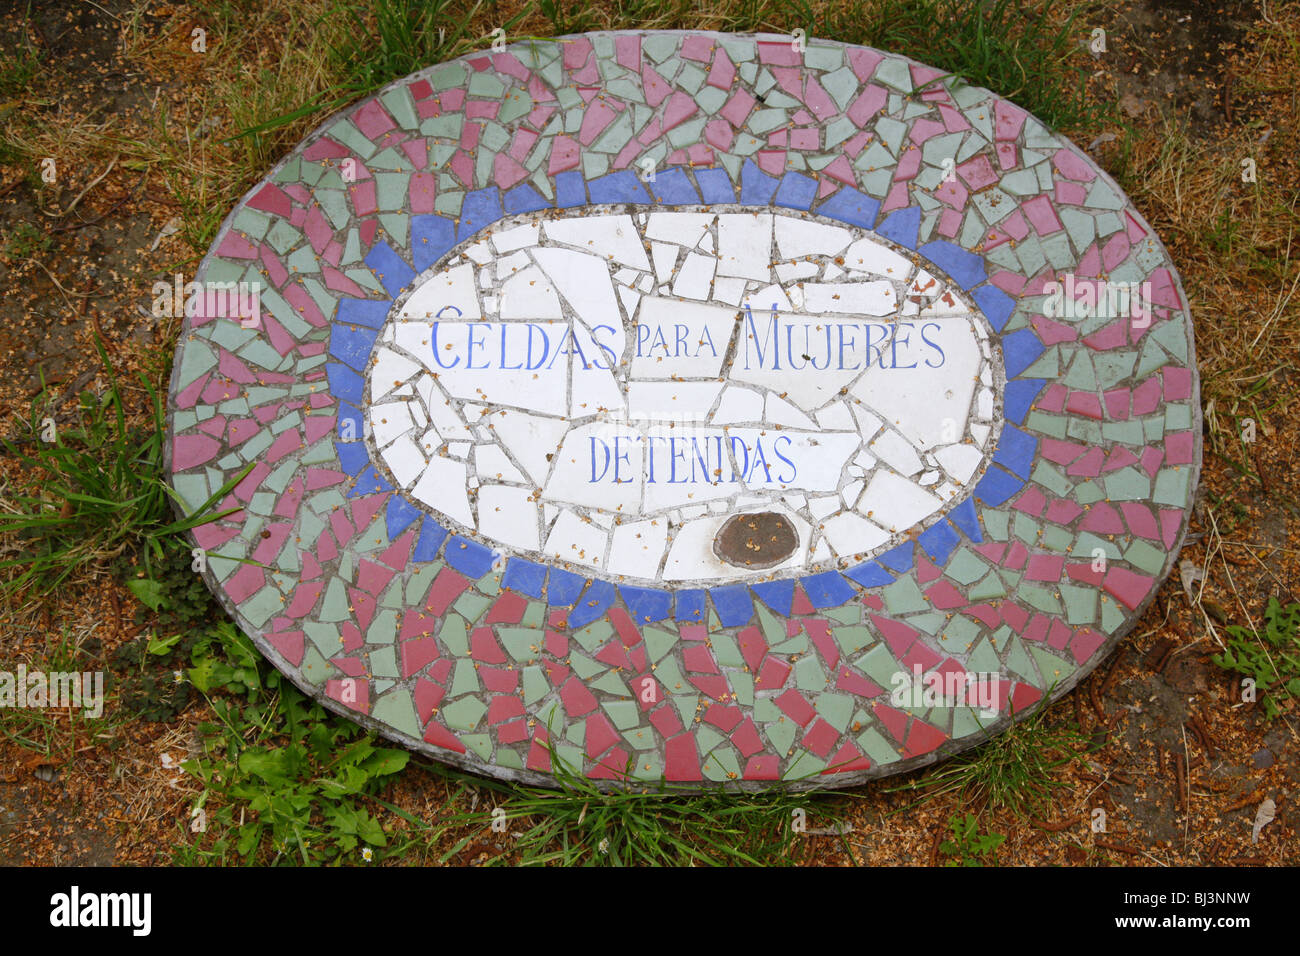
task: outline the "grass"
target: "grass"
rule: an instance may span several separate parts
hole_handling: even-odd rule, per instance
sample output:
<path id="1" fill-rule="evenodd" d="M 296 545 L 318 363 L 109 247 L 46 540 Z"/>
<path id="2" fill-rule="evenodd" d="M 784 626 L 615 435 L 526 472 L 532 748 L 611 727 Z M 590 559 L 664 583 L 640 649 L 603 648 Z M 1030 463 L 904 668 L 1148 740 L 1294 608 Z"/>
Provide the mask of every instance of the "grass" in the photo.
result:
<path id="1" fill-rule="evenodd" d="M 984 810 L 1006 810 L 1021 818 L 1039 814 L 1049 805 L 1054 794 L 1070 784 L 1059 778 L 1058 771 L 1083 757 L 1091 746 L 1088 737 L 1076 729 L 1048 725 L 1046 707 L 1041 702 L 1036 709 L 976 749 L 953 757 L 921 778 L 890 792 L 920 793 L 922 801 L 953 795 L 962 805 Z M 1043 700 L 1051 699 L 1050 691 Z"/>
<path id="2" fill-rule="evenodd" d="M 491 827 L 495 815 L 510 836 L 508 850 L 487 862 L 527 865 L 595 866 L 794 865 L 803 860 L 809 847 L 808 816 L 814 808 L 825 820 L 818 830 L 837 839 L 851 860 L 854 854 L 842 834 L 843 828 L 833 793 L 799 794 L 774 789 L 753 794 L 710 791 L 689 794 L 662 782 L 642 789 L 604 791 L 566 762 L 553 746 L 548 746 L 556 789 L 505 784 L 470 777 L 476 787 L 502 797 L 492 810 L 456 814 L 443 827 L 470 830 L 443 858 L 449 858 Z"/>
<path id="3" fill-rule="evenodd" d="M 60 760 L 70 760 L 80 744 L 84 744 L 97 735 L 110 736 L 109 730 L 101 718 L 88 716 L 86 711 L 93 706 L 86 702 L 83 707 L 56 708 L 52 707 L 34 708 L 0 707 L 0 733 L 12 743 L 42 756 Z M 85 634 L 77 636 L 65 625 L 56 633 L 47 635 L 39 654 L 24 659 L 28 672 L 41 671 L 48 675 L 55 673 L 92 673 L 104 671 L 103 663 L 87 652 L 83 645 Z M 111 713 L 113 695 L 105 681 L 102 715 Z M 5 663 L 5 670 L 16 670 L 16 662 Z"/>
<path id="4" fill-rule="evenodd" d="M 169 500 L 174 494 L 163 480 L 166 416 L 161 393 L 146 379 L 139 380 L 148 400 L 149 416 L 141 423 L 128 425 L 124 392 L 102 343 L 95 339 L 99 355 L 110 381 L 103 395 L 82 391 L 72 424 L 60 426 L 50 393 L 44 389 L 33 404 L 21 438 L 0 438 L 4 451 L 22 463 L 29 478 L 24 488 L 7 488 L 0 517 L 0 535 L 15 538 L 18 552 L 0 559 L 0 594 L 10 598 L 29 589 L 36 595 L 47 595 L 80 569 L 117 560 L 142 560 L 147 578 L 154 563 L 163 559 L 166 548 L 182 548 L 180 533 L 232 513 L 213 509 L 244 478 L 248 468 L 230 480 L 191 516 L 174 521 Z M 135 585 L 137 595 L 147 595 L 147 586 Z"/>

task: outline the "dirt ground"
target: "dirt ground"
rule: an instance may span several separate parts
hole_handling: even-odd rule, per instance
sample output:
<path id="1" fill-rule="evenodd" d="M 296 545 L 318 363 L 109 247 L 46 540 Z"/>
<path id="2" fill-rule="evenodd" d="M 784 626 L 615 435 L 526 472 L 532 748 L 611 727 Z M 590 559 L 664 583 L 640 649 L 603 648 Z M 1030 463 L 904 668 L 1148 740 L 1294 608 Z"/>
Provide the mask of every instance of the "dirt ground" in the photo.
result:
<path id="1" fill-rule="evenodd" d="M 998 860 L 1011 865 L 1294 865 L 1300 862 L 1296 797 L 1300 783 L 1300 710 L 1266 722 L 1262 708 L 1239 700 L 1238 678 L 1212 664 L 1228 624 L 1259 623 L 1268 598 L 1300 602 L 1300 416 L 1293 414 L 1300 387 L 1300 257 L 1296 251 L 1300 5 L 1200 0 L 1117 2 L 1078 6 L 1081 48 L 1094 24 L 1107 32 L 1107 50 L 1093 61 L 1089 97 L 1117 107 L 1110 118 L 1069 134 L 1117 178 L 1168 245 L 1190 297 L 1202 377 L 1206 449 L 1201 491 L 1182 558 L 1205 575 L 1188 590 L 1176 572 L 1118 651 L 1054 708 L 1100 744 L 1085 762 L 1063 771 L 1053 810 L 1042 819 L 985 818 L 985 829 L 1007 835 Z M 197 214 L 221 217 L 250 183 L 235 179 L 199 198 L 178 188 L 172 155 L 219 163 L 233 124 L 227 105 L 213 98 L 209 69 L 184 56 L 198 11 L 174 3 L 58 0 L 31 5 L 5 0 L 0 5 L 0 50 L 29 43 L 40 51 L 40 66 L 20 90 L 0 90 L 0 120 L 8 146 L 0 152 L 0 406 L 4 429 L 25 418 L 43 383 L 55 385 L 64 402 L 104 383 L 92 336 L 100 333 L 119 371 L 140 370 L 162 382 L 178 329 L 147 314 L 154 280 L 192 269 L 200 256 L 185 238 Z M 0 738 L 0 864 L 161 864 L 169 861 L 197 785 L 169 764 L 187 751 L 207 707 L 199 700 L 167 723 L 108 718 L 46 754 Z M 39 659 L 51 633 L 69 634 L 86 660 L 106 669 L 113 650 L 142 633 L 134 598 L 106 568 L 90 568 L 51 599 L 0 607 L 0 668 Z M 895 778 L 861 790 L 849 807 L 856 860 L 874 864 L 933 865 L 958 800 L 947 796 L 912 808 Z M 446 803 L 447 783 L 410 769 L 387 788 L 384 798 L 418 816 Z M 824 839 L 809 856 L 814 863 L 841 864 L 850 860 L 836 842 Z M 1263 799 L 1275 800 L 1276 817 L 1252 844 L 1251 824 Z M 1107 810 L 1107 833 L 1092 834 L 1087 822 L 1096 806 Z M 1247 416 L 1258 424 L 1258 439 L 1247 446 L 1236 437 Z M 488 846 L 473 842 L 451 862 L 473 863 Z M 1253 157 L 1259 182 L 1241 183 L 1239 164 Z M 49 156 L 59 174 L 43 183 L 38 158 Z M 0 477 L 20 483 L 13 461 L 0 457 Z"/>

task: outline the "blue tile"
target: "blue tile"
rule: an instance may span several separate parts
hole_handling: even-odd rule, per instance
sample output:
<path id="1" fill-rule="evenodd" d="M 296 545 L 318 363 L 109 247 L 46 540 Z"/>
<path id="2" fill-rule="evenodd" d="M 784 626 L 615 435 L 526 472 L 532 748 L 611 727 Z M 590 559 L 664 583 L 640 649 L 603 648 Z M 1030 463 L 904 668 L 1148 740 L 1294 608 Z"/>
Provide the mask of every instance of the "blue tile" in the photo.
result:
<path id="1" fill-rule="evenodd" d="M 346 497 L 355 498 L 373 494 L 396 490 L 378 472 L 376 468 L 372 466 L 361 473 L 359 477 L 355 478 L 353 486 L 348 492 Z"/>
<path id="2" fill-rule="evenodd" d="M 753 607 L 748 588 L 744 585 L 728 585 L 710 588 L 709 592 L 719 619 L 724 627 L 746 625 L 753 616 Z"/>
<path id="3" fill-rule="evenodd" d="M 821 215 L 867 229 L 872 229 L 878 214 L 880 202 L 851 187 L 844 186 L 821 203 L 816 212 Z"/>
<path id="4" fill-rule="evenodd" d="M 342 440 L 350 442 L 360 441 L 364 433 L 363 419 L 359 409 L 348 403 L 340 401 L 338 405 L 336 431 Z M 345 423 L 351 422 L 351 428 L 345 429 Z"/>
<path id="5" fill-rule="evenodd" d="M 752 159 L 747 159 L 742 167 L 741 178 L 740 203 L 744 205 L 769 205 L 779 185 L 779 180 L 763 172 Z"/>
<path id="6" fill-rule="evenodd" d="M 411 237 L 412 256 L 416 269 L 423 272 L 456 246 L 455 223 L 449 218 L 437 215 L 416 215 L 411 217 Z"/>
<path id="7" fill-rule="evenodd" d="M 893 583 L 894 576 L 877 562 L 865 562 L 845 571 L 845 575 L 860 585 L 868 588 L 881 586 Z"/>
<path id="8" fill-rule="evenodd" d="M 393 495 L 386 506 L 385 515 L 387 534 L 390 541 L 394 540 L 421 515 L 421 511 L 413 505 L 402 495 Z"/>
<path id="9" fill-rule="evenodd" d="M 915 205 L 905 209 L 897 210 L 888 215 L 875 232 L 909 249 L 915 249 L 917 244 L 921 217 L 921 209 Z"/>
<path id="10" fill-rule="evenodd" d="M 941 521 L 922 532 L 918 537 L 918 544 L 934 563 L 941 565 L 945 564 L 949 557 L 960 541 L 960 537 L 948 522 Z"/>
<path id="11" fill-rule="evenodd" d="M 413 560 L 420 562 L 428 562 L 435 559 L 442 543 L 449 533 L 431 517 L 426 515 L 423 521 L 413 554 Z"/>
<path id="12" fill-rule="evenodd" d="M 620 586 L 619 590 L 628 609 L 637 625 L 661 621 L 671 615 L 673 602 L 671 592 L 659 589 L 631 586 Z"/>
<path id="13" fill-rule="evenodd" d="M 1014 378 L 1035 362 L 1045 349 L 1035 333 L 1030 329 L 1021 329 L 1003 336 L 1001 340 L 1006 376 L 1009 380 Z"/>
<path id="14" fill-rule="evenodd" d="M 334 443 L 341 467 L 346 474 L 355 477 L 370 461 L 369 454 L 364 442 L 358 440 L 354 441 Z"/>
<path id="15" fill-rule="evenodd" d="M 376 300 L 365 300 L 345 298 L 339 300 L 335 321 L 339 323 L 368 326 L 377 329 L 383 325 L 393 304 L 392 299 Z"/>
<path id="16" fill-rule="evenodd" d="M 445 551 L 445 559 L 451 567 L 473 580 L 478 579 L 490 571 L 495 559 L 495 552 L 481 544 L 460 536 L 453 536 L 447 543 Z"/>
<path id="17" fill-rule="evenodd" d="M 555 607 L 570 607 L 576 602 L 586 582 L 584 577 L 562 569 L 552 567 L 549 574 L 546 591 L 548 605 Z"/>
<path id="18" fill-rule="evenodd" d="M 607 581 L 595 580 L 587 588 L 572 611 L 568 615 L 568 626 L 575 629 L 583 627 L 601 617 L 613 603 L 616 595 L 614 585 Z"/>
<path id="19" fill-rule="evenodd" d="M 374 245 L 364 258 L 365 263 L 390 295 L 396 297 L 415 278 L 415 272 L 387 243 L 381 240 Z"/>
<path id="20" fill-rule="evenodd" d="M 556 174 L 555 181 L 557 197 L 557 207 L 562 208 L 567 208 L 587 203 L 587 196 L 585 182 L 581 174 L 573 170 Z"/>
<path id="21" fill-rule="evenodd" d="M 704 204 L 732 203 L 736 201 L 734 187 L 730 178 L 726 171 L 720 167 L 696 169 L 694 173 Z"/>
<path id="22" fill-rule="evenodd" d="M 329 362 L 326 366 L 327 383 L 331 395 L 336 398 L 347 400 L 357 405 L 363 403 L 364 389 L 364 379 L 354 371 L 341 363 Z"/>
<path id="23" fill-rule="evenodd" d="M 812 604 L 817 608 L 836 607 L 844 604 L 853 598 L 856 592 L 838 571 L 828 571 L 820 574 L 802 578 L 800 582 Z"/>
<path id="24" fill-rule="evenodd" d="M 650 191 L 657 202 L 668 205 L 700 204 L 700 198 L 685 171 L 679 167 L 672 167 L 657 172 L 654 182 L 649 184 Z"/>
<path id="25" fill-rule="evenodd" d="M 795 583 L 793 577 L 787 579 L 769 582 L 762 582 L 751 585 L 751 588 L 761 601 L 779 614 L 787 616 L 791 613 Z"/>
<path id="26" fill-rule="evenodd" d="M 369 361 L 374 343 L 379 333 L 378 329 L 350 327 L 336 322 L 330 329 L 329 355 L 339 359 L 358 372 L 364 372 Z"/>
<path id="27" fill-rule="evenodd" d="M 984 285 L 974 291 L 972 297 L 996 331 L 1001 332 L 1015 309 L 1015 300 L 1000 289 L 991 285 Z"/>
<path id="28" fill-rule="evenodd" d="M 614 173 L 594 179 L 587 184 L 592 204 L 637 203 L 650 203 L 650 197 L 636 173 L 630 169 Z"/>
<path id="29" fill-rule="evenodd" d="M 886 552 L 879 557 L 880 563 L 899 574 L 909 570 L 913 567 L 913 542 L 907 541 Z"/>
<path id="30" fill-rule="evenodd" d="M 971 498 L 967 498 L 957 506 L 948 512 L 948 520 L 971 540 L 978 543 L 983 541 L 982 534 L 974 502 Z"/>
<path id="31" fill-rule="evenodd" d="M 547 574 L 547 566 L 516 557 L 511 557 L 508 561 L 502 583 L 504 587 L 538 599 L 542 597 Z"/>
<path id="32" fill-rule="evenodd" d="M 986 272 L 984 259 L 950 242 L 940 240 L 927 243 L 918 251 L 945 272 L 966 291 L 986 279 Z"/>
<path id="33" fill-rule="evenodd" d="M 676 592 L 674 617 L 679 622 L 689 622 L 702 623 L 706 622 L 706 592 L 702 589 L 689 589 Z"/>
<path id="34" fill-rule="evenodd" d="M 803 210 L 809 210 L 816 196 L 818 185 L 817 181 L 796 172 L 787 172 L 782 178 L 773 201 L 778 206 Z"/>
<path id="35" fill-rule="evenodd" d="M 992 507 L 997 507 L 1004 503 L 1024 486 L 1024 482 L 995 467 L 990 467 L 975 488 L 973 495 L 978 502 Z"/>
<path id="36" fill-rule="evenodd" d="M 463 200 L 457 233 L 457 241 L 462 242 L 479 231 L 501 219 L 503 215 L 499 190 L 495 186 L 468 192 Z"/>
<path id="37" fill-rule="evenodd" d="M 504 209 L 507 214 L 516 214 L 534 211 L 550 207 L 550 203 L 531 186 L 526 183 L 517 186 L 505 193 L 504 198 Z"/>
<path id="38" fill-rule="evenodd" d="M 1037 438 L 1005 422 L 992 460 L 1015 474 L 1027 479 L 1030 473 L 1038 446 Z"/>
<path id="39" fill-rule="evenodd" d="M 1015 379 L 1007 382 L 1003 395 L 1004 405 L 1004 418 L 1017 423 L 1023 423 L 1033 403 L 1047 382 L 1042 379 Z"/>

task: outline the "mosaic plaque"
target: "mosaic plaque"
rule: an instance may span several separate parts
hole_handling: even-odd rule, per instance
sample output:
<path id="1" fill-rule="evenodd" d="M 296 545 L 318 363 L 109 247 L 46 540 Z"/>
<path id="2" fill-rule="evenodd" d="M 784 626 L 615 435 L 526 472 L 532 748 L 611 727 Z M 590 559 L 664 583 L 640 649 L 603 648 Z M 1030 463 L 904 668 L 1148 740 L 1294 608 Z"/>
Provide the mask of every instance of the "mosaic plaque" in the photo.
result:
<path id="1" fill-rule="evenodd" d="M 535 40 L 429 67 L 326 121 L 239 202 L 195 276 L 172 379 L 169 453 L 173 487 L 192 510 L 247 469 L 221 506 L 236 512 L 195 532 L 211 589 L 266 656 L 304 691 L 371 729 L 449 764 L 510 780 L 550 784 L 562 769 L 612 786 L 839 787 L 922 766 L 985 740 L 1087 675 L 1134 623 L 1171 567 L 1184 535 L 1200 462 L 1198 387 L 1187 304 L 1165 248 L 1111 179 L 1077 148 L 1010 102 L 898 55 L 819 40 L 642 31 Z"/>

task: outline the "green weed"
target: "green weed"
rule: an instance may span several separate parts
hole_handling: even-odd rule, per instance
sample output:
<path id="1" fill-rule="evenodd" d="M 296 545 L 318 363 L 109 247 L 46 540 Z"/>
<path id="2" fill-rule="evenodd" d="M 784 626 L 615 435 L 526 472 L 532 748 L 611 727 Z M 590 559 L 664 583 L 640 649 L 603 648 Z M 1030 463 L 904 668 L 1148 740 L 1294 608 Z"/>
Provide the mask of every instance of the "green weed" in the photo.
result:
<path id="1" fill-rule="evenodd" d="M 276 671 L 266 665 L 249 639 L 225 621 L 205 631 L 192 647 L 188 679 L 208 700 L 215 719 L 199 724 L 202 753 L 180 764 L 203 785 L 187 827 L 188 838 L 175 849 L 174 862 L 185 864 L 315 864 L 358 862 L 405 849 L 408 843 L 390 847 L 388 830 L 368 806 L 386 779 L 404 769 L 410 756 L 406 750 L 381 747 L 356 724 L 329 715 L 320 705 L 304 697 Z M 410 821 L 421 823 L 402 811 L 396 811 Z"/>
<path id="2" fill-rule="evenodd" d="M 1266 719 L 1272 721 L 1300 695 L 1300 604 L 1292 604 L 1285 607 L 1274 597 L 1270 597 L 1263 619 L 1264 627 L 1262 634 L 1253 627 L 1233 625 L 1226 628 L 1229 638 L 1227 647 L 1222 654 L 1212 657 L 1213 662 L 1223 669 L 1242 674 L 1252 679 Z"/>
<path id="3" fill-rule="evenodd" d="M 982 834 L 978 832 L 978 821 L 974 815 L 966 814 L 962 816 L 954 816 L 949 819 L 949 827 L 954 839 L 942 841 L 939 846 L 940 853 L 951 858 L 945 861 L 944 866 L 978 867 L 986 865 L 995 855 L 1006 838 L 1003 834 Z"/>

